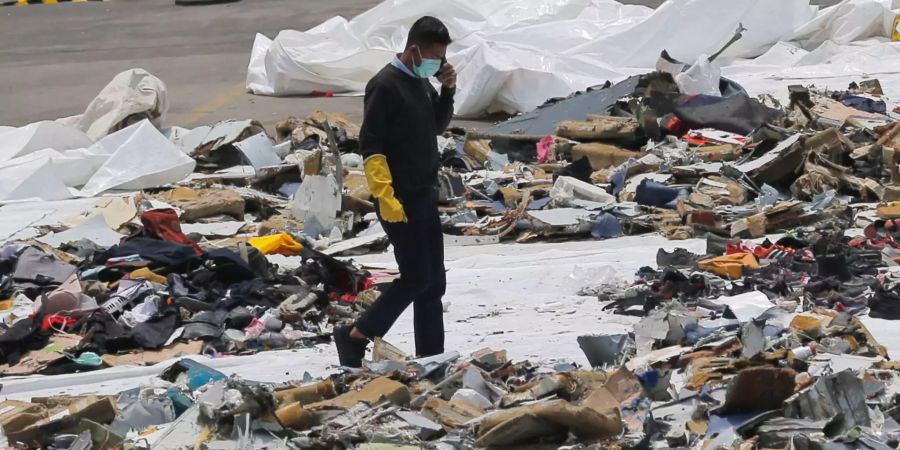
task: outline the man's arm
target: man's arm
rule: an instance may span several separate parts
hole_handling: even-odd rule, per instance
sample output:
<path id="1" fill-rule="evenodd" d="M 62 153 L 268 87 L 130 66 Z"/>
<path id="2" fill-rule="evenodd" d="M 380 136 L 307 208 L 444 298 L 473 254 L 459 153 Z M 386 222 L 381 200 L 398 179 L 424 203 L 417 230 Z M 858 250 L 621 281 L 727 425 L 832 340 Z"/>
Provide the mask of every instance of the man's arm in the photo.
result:
<path id="1" fill-rule="evenodd" d="M 437 128 L 439 133 L 442 133 L 449 125 L 454 113 L 454 97 L 456 89 L 457 74 L 454 67 L 450 64 L 445 62 L 441 69 L 438 79 L 442 83 L 440 94 L 434 102 L 434 109 Z"/>
<path id="2" fill-rule="evenodd" d="M 434 103 L 435 119 L 438 132 L 443 133 L 449 125 L 452 119 L 454 111 L 454 102 L 455 88 L 448 88 L 442 85 L 440 94 L 435 96 L 437 97 Z"/>
<path id="3" fill-rule="evenodd" d="M 364 159 L 376 154 L 386 155 L 385 143 L 389 128 L 391 113 L 391 95 L 388 88 L 376 82 L 370 82 L 366 87 L 364 101 L 364 107 L 363 120 L 360 131 L 360 152 Z"/>
<path id="4" fill-rule="evenodd" d="M 378 83 L 370 81 L 366 88 L 364 100 L 364 115 L 360 133 L 360 152 L 364 158 L 364 170 L 369 188 L 372 196 L 378 199 L 380 217 L 390 223 L 406 222 L 407 218 L 402 205 L 396 197 L 392 184 L 393 180 L 387 161 L 387 152 L 391 151 L 386 146 L 386 137 L 389 132 L 390 120 L 392 116 L 391 95 L 388 88 Z"/>

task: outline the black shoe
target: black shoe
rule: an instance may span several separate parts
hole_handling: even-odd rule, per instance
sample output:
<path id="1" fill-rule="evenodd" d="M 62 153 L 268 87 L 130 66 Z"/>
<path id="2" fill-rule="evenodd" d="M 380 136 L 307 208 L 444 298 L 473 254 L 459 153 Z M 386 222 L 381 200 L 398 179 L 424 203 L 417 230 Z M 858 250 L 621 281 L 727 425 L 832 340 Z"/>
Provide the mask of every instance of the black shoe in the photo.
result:
<path id="1" fill-rule="evenodd" d="M 661 248 L 659 248 L 656 257 L 657 266 L 662 270 L 668 267 L 683 268 L 695 268 L 700 257 L 700 255 L 695 255 L 683 248 L 677 248 L 670 253 Z"/>
<path id="2" fill-rule="evenodd" d="M 734 244 L 739 243 L 740 239 L 732 239 L 716 235 L 710 232 L 707 236 L 707 247 L 706 251 L 707 255 L 712 257 L 721 256 L 726 253 L 726 247 L 728 243 Z"/>
<path id="3" fill-rule="evenodd" d="M 786 235 L 779 239 L 775 244 L 781 246 L 797 250 L 798 249 L 803 249 L 809 247 L 810 245 L 809 243 L 797 237 Z"/>
<path id="4" fill-rule="evenodd" d="M 852 277 L 845 256 L 842 254 L 827 254 L 817 258 L 818 264 L 818 275 L 824 277 L 832 276 L 841 281 L 849 281 Z"/>
<path id="5" fill-rule="evenodd" d="M 354 325 L 341 325 L 335 327 L 333 333 L 333 337 L 338 353 L 339 359 L 341 366 L 353 368 L 360 368 L 362 365 L 362 361 L 365 355 L 368 340 L 353 338 L 350 334 Z"/>
<path id="6" fill-rule="evenodd" d="M 791 270 L 795 272 L 807 274 L 811 276 L 817 275 L 818 269 L 818 264 L 816 261 L 800 260 L 794 259 L 791 264 Z"/>
<path id="7" fill-rule="evenodd" d="M 185 296 L 178 297 L 174 300 L 174 304 L 193 313 L 197 313 L 207 311 L 211 311 L 215 309 L 215 305 L 196 298 Z"/>
<path id="8" fill-rule="evenodd" d="M 892 284 L 879 287 L 868 301 L 868 305 L 870 309 L 869 316 L 875 318 L 891 320 L 896 320 L 900 319 L 900 293 L 897 286 Z"/>

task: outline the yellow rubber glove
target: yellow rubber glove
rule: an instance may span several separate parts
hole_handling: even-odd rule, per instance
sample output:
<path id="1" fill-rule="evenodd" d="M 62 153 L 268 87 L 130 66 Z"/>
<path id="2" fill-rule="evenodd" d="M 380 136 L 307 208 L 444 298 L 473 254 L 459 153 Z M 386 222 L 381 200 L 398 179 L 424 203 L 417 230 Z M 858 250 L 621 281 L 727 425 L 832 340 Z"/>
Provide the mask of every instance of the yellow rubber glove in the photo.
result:
<path id="1" fill-rule="evenodd" d="M 379 202 L 379 208 L 381 217 L 386 221 L 391 223 L 406 222 L 407 218 L 404 211 L 403 206 L 395 196 L 394 190 L 392 186 L 392 178 L 385 155 L 380 154 L 376 154 L 367 158 L 364 163 L 364 167 L 370 192 Z"/>

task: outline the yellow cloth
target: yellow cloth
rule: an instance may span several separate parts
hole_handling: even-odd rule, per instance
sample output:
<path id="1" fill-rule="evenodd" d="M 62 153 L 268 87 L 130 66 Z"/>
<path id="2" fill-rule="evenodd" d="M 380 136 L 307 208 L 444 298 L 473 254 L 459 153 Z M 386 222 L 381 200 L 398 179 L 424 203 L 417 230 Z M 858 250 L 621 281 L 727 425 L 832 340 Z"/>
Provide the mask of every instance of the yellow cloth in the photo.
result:
<path id="1" fill-rule="evenodd" d="M 743 268 L 756 269 L 760 267 L 756 258 L 752 253 L 735 253 L 710 259 L 699 261 L 698 264 L 699 269 L 711 272 L 723 277 L 727 277 L 731 279 L 739 279 L 743 274 Z"/>
<path id="2" fill-rule="evenodd" d="M 900 202 L 895 201 L 884 205 L 879 206 L 876 210 L 876 214 L 879 218 L 884 219 L 895 219 L 900 218 Z"/>
<path id="3" fill-rule="evenodd" d="M 392 186 L 392 177 L 385 156 L 380 154 L 375 154 L 365 160 L 364 166 L 369 188 L 373 196 L 378 199 L 381 218 L 388 222 L 394 223 L 407 221 L 403 206 L 395 196 L 394 190 Z"/>
<path id="4" fill-rule="evenodd" d="M 129 275 L 129 279 L 144 279 L 159 284 L 166 285 L 167 281 L 166 277 L 157 274 L 153 272 L 148 268 L 144 267 L 133 271 Z"/>
<path id="5" fill-rule="evenodd" d="M 248 243 L 265 255 L 274 254 L 279 254 L 289 256 L 296 255 L 303 249 L 303 245 L 295 240 L 289 233 L 280 233 L 271 235 L 249 238 Z"/>

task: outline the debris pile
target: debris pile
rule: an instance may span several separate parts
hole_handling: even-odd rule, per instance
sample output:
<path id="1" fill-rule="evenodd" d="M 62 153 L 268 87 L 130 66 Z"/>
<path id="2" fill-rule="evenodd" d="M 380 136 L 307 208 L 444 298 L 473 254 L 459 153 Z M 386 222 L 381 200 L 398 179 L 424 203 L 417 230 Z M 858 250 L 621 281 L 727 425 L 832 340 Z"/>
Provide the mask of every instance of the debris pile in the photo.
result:
<path id="1" fill-rule="evenodd" d="M 139 387 L 112 397 L 95 396 L 34 398 L 31 402 L 3 401 L 2 424 L 6 439 L 24 449 L 50 445 L 54 448 L 262 448 L 306 449 L 329 448 L 430 448 L 521 447 L 531 445 L 574 448 L 796 448 L 895 449 L 900 437 L 898 418 L 900 366 L 884 359 L 885 351 L 852 314 L 819 308 L 795 315 L 769 303 L 764 294 L 752 290 L 746 299 L 723 297 L 716 303 L 726 305 L 722 315 L 674 301 L 650 312 L 632 333 L 620 335 L 587 335 L 577 340 L 594 368 L 562 364 L 551 369 L 508 360 L 505 352 L 485 348 L 464 359 L 456 352 L 412 360 L 384 340 L 376 340 L 372 360 L 359 370 L 339 372 L 321 380 L 306 378 L 282 384 L 260 383 L 229 376 L 190 359 L 180 360 Z"/>
<path id="2" fill-rule="evenodd" d="M 896 448 L 900 434 L 896 406 L 899 399 L 893 389 L 897 366 L 859 318 L 863 315 L 897 320 L 896 272 L 885 267 L 880 251 L 865 248 L 873 244 L 875 225 L 868 226 L 863 236 L 846 236 L 844 228 L 799 228 L 774 242 L 708 237 L 706 255 L 694 254 L 682 248 L 670 252 L 660 249 L 657 258 L 658 269 L 643 267 L 631 285 L 608 283 L 585 285 L 582 294 L 597 297 L 608 311 L 640 318 L 632 333 L 613 335 L 585 335 L 578 340 L 592 366 L 604 368 L 623 366 L 635 372 L 653 403 L 647 408 L 659 440 L 672 447 L 711 448 Z"/>
<path id="3" fill-rule="evenodd" d="M 252 353 L 269 349 L 306 347 L 329 342 L 333 323 L 353 318 L 378 296 L 378 285 L 390 282 L 397 272 L 379 269 L 371 272 L 332 255 L 386 248 L 386 238 L 375 218 L 357 156 L 358 126 L 343 116 L 317 113 L 304 120 L 290 119 L 278 126 L 278 145 L 257 121 L 227 121 L 190 130 L 180 128 L 158 129 L 167 107 L 165 84 L 144 70 L 134 68 L 115 77 L 81 116 L 0 131 L 1 164 L 11 177 L 3 196 L 2 259 L 0 293 L 3 299 L 0 362 L 3 375 L 55 374 L 96 370 L 116 365 L 153 364 L 184 354 L 227 355 Z"/>
<path id="4" fill-rule="evenodd" d="M 726 238 L 756 238 L 806 225 L 864 226 L 879 218 L 892 219 L 886 207 L 875 211 L 860 204 L 897 201 L 898 186 L 892 156 L 898 129 L 894 120 L 883 114 L 847 107 L 835 97 L 865 105 L 864 99 L 880 103 L 877 79 L 866 83 L 872 95 L 855 85 L 840 93 L 791 85 L 792 104 L 767 106 L 741 92 L 740 87 L 723 79 L 724 91 L 718 96 L 683 94 L 669 73 L 655 72 L 561 100 L 488 129 L 470 130 L 461 144 L 444 152 L 444 165 L 460 173 L 465 196 L 448 211 L 448 235 L 514 237 L 520 242 L 542 237 L 578 236 L 606 238 L 657 231 L 671 239 L 684 239 L 712 234 Z M 564 116 L 580 120 L 560 120 Z"/>
<path id="5" fill-rule="evenodd" d="M 753 22 L 740 25 L 726 44 L 686 65 L 663 50 L 654 70 L 549 101 L 537 109 L 482 129 L 452 129 L 437 138 L 442 164 L 436 188 L 447 247 L 547 240 L 605 239 L 656 232 L 671 240 L 706 239 L 705 253 L 659 250 L 655 266 L 640 269 L 631 283 L 616 279 L 582 285 L 583 303 L 636 322 L 632 333 L 582 335 L 577 341 L 591 367 L 510 360 L 504 352 L 486 349 L 463 359 L 457 351 L 415 360 L 379 338 L 365 369 L 275 384 L 228 376 L 200 363 L 205 358 L 329 344 L 333 324 L 357 317 L 397 275 L 396 271 L 359 265 L 345 257 L 386 250 L 388 242 L 375 214 L 359 151 L 359 125 L 347 116 L 322 112 L 282 120 L 272 131 L 256 120 L 230 120 L 191 129 L 164 126 L 168 103 L 166 85 L 141 68 L 118 74 L 80 116 L 0 130 L 0 215 L 0 365 L 2 376 L 68 374 L 128 365 L 166 366 L 140 387 L 114 396 L 47 396 L 0 404 L 0 426 L 9 444 L 22 448 L 385 448 L 429 446 L 442 449 L 542 444 L 580 448 L 896 448 L 900 432 L 900 368 L 863 323 L 864 318 L 900 320 L 900 111 L 877 79 L 858 79 L 838 87 L 782 83 L 779 94 L 751 96 L 741 84 L 721 74 L 717 57 L 749 56 Z M 880 26 L 886 6 L 856 0 L 820 13 L 819 24 L 865 11 Z M 461 103 L 474 112 L 487 108 L 493 97 L 475 104 L 470 90 Z M 651 25 L 672 12 L 666 6 L 645 19 Z M 808 29 L 788 36 L 811 44 L 816 40 Z M 791 53 L 792 44 L 778 43 L 769 50 Z M 268 57 L 255 54 L 251 67 Z"/>

